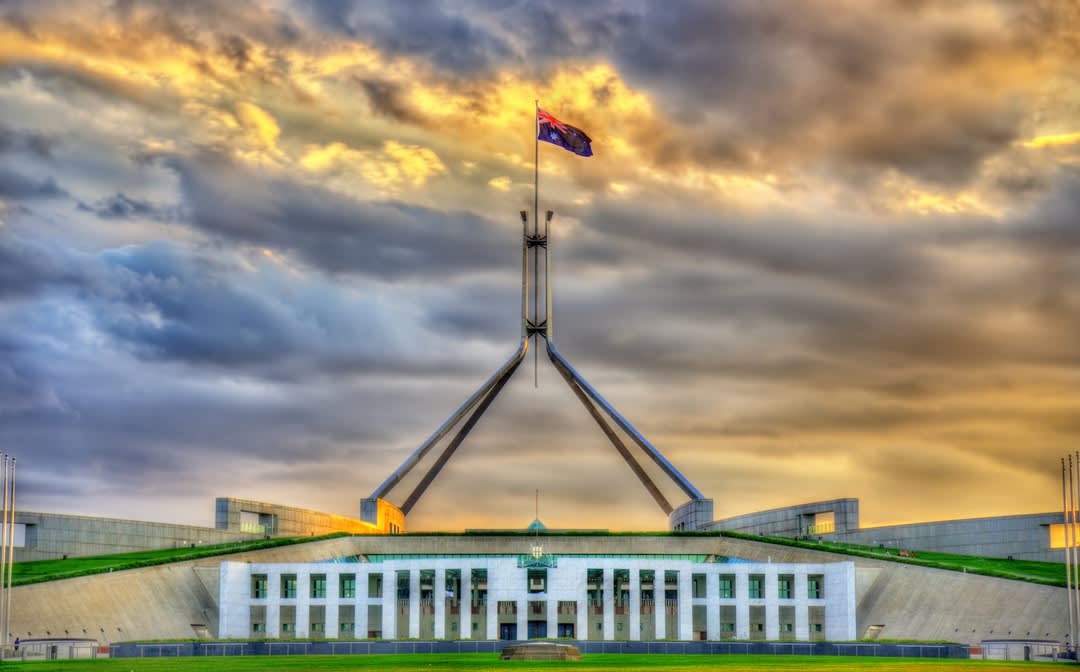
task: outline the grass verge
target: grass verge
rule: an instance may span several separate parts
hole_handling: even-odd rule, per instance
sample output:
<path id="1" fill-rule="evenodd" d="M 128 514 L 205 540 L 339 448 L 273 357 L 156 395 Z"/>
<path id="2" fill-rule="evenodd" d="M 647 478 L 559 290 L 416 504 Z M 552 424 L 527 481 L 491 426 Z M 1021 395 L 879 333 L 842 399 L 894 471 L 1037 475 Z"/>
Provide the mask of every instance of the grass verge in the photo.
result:
<path id="1" fill-rule="evenodd" d="M 13 584 L 17 586 L 143 567 L 271 548 L 347 536 L 344 532 L 315 537 L 291 537 L 170 549 L 166 549 L 64 559 L 18 562 L 13 565 Z"/>
<path id="2" fill-rule="evenodd" d="M 927 672 L 939 670 L 950 672 L 1009 672 L 1034 669 L 1032 663 L 999 661 L 810 656 L 739 656 L 599 654 L 586 655 L 582 661 L 500 661 L 495 654 L 310 656 L 137 659 L 112 659 L 73 661 L 48 661 L 30 664 L 28 669 L 38 672 L 249 672 L 290 672 L 300 670 L 331 670 L 335 671 L 388 672 L 488 670 L 568 670 L 579 672 L 614 670 L 621 672 L 649 672 L 663 670 L 694 672 L 721 670 L 725 672 L 757 672 L 763 670 L 813 670 L 817 672 L 853 672 L 859 670 L 874 670 L 878 672 Z M 1065 664 L 1039 663 L 1038 670 L 1063 669 Z"/>

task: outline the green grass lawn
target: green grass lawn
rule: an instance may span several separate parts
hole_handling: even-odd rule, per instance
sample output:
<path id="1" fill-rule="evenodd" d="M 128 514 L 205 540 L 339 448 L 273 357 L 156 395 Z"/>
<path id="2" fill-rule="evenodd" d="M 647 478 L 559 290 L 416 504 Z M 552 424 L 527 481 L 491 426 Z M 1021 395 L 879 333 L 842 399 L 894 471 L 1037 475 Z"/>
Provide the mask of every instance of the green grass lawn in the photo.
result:
<path id="1" fill-rule="evenodd" d="M 904 563 L 1025 581 L 1054 586 L 1065 587 L 1065 568 L 1063 563 L 1003 559 L 919 551 L 908 557 L 899 556 L 897 549 L 845 543 L 796 540 L 790 538 L 758 536 L 724 531 L 699 533 L 665 533 L 675 536 L 721 536 Z M 14 585 L 21 585 L 181 561 L 327 539 L 345 535 L 340 533 L 317 537 L 292 537 L 237 543 L 76 558 L 15 563 L 14 568 Z M 591 531 L 587 533 L 599 536 L 664 536 L 663 532 L 625 534 Z M 415 536 L 432 536 L 430 532 Z"/>
<path id="2" fill-rule="evenodd" d="M 673 670 L 692 672 L 715 670 L 734 672 L 770 670 L 813 670 L 817 672 L 853 672 L 857 670 L 873 670 L 877 672 L 930 672 L 934 670 L 1000 672 L 1062 669 L 1066 664 L 927 659 L 917 660 L 891 658 L 804 656 L 742 656 L 591 654 L 576 662 L 546 661 L 499 661 L 496 654 L 455 654 L 451 655 L 393 655 L 258 657 L 216 657 L 149 659 L 104 659 L 100 660 L 27 662 L 24 669 L 40 672 L 55 670 L 63 672 L 133 672 L 137 671 L 202 672 L 267 672 L 307 670 L 321 670 L 379 672 L 485 670 L 572 670 L 576 672 L 590 672 L 596 670 L 618 670 L 622 672 Z M 1075 664 L 1068 664 L 1069 669 L 1075 669 Z"/>
<path id="3" fill-rule="evenodd" d="M 13 584 L 17 586 L 88 575 L 222 555 L 329 539 L 346 535 L 341 533 L 315 537 L 294 537 L 263 539 L 254 541 L 135 552 L 96 556 L 77 557 L 68 559 L 19 562 L 13 565 Z"/>
<path id="4" fill-rule="evenodd" d="M 907 557 L 899 555 L 899 549 L 826 541 L 822 542 L 724 532 L 724 536 L 736 538 L 884 560 L 929 567 L 984 575 L 1063 587 L 1066 585 L 1065 567 L 1063 563 L 1005 559 L 922 551 L 916 551 Z"/>

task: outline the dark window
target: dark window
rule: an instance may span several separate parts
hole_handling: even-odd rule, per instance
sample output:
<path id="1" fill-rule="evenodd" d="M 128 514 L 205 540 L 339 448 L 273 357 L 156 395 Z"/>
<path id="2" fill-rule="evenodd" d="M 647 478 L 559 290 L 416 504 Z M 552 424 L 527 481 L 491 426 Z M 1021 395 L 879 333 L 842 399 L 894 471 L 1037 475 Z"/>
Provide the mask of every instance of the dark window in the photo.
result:
<path id="1" fill-rule="evenodd" d="M 295 599 L 297 595 L 297 578 L 295 574 L 286 574 L 281 576 L 281 597 L 285 599 Z"/>
<path id="2" fill-rule="evenodd" d="M 311 576 L 311 589 L 310 596 L 313 598 L 326 598 L 326 584 L 327 582 L 325 574 L 317 574 Z"/>

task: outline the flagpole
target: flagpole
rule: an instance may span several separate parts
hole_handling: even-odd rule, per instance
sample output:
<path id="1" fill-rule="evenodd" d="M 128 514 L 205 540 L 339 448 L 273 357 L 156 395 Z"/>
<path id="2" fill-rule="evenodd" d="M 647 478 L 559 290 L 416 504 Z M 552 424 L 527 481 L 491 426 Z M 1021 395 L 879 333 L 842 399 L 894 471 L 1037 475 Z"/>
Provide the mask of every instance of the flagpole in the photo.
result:
<path id="1" fill-rule="evenodd" d="M 1067 600 L 1069 623 L 1069 640 L 1067 644 L 1071 647 L 1075 647 L 1074 639 L 1076 630 L 1073 599 L 1072 572 L 1073 558 L 1070 529 L 1072 525 L 1069 518 L 1069 502 L 1067 486 L 1066 463 L 1065 458 L 1061 458 L 1062 502 L 1062 510 L 1064 523 L 1063 528 L 1063 534 L 1065 553 Z"/>
<path id="2" fill-rule="evenodd" d="M 4 605 L 6 604 L 5 583 L 3 579 L 6 577 L 7 556 L 8 548 L 7 538 L 8 528 L 7 524 L 8 516 L 8 454 L 2 454 L 2 468 L 0 468 L 0 518 L 4 522 L 0 532 L 0 632 L 4 633 L 0 640 L 0 659 L 6 655 L 6 634 L 7 630 L 4 626 L 5 614 Z"/>
<path id="3" fill-rule="evenodd" d="M 12 455 L 10 467 L 10 482 L 9 487 L 10 491 L 9 512 L 9 549 L 7 571 L 6 603 L 4 607 L 3 642 L 6 649 L 8 643 L 12 597 L 12 587 L 15 541 L 15 494 L 16 458 Z"/>
<path id="4" fill-rule="evenodd" d="M 539 144 L 538 99 L 534 99 L 534 189 L 534 240 L 538 234 L 538 158 Z M 538 324 L 538 247 L 534 245 L 533 249 L 534 283 L 534 325 Z M 538 361 L 539 345 L 537 336 L 536 350 L 534 348 L 534 388 L 538 388 Z"/>

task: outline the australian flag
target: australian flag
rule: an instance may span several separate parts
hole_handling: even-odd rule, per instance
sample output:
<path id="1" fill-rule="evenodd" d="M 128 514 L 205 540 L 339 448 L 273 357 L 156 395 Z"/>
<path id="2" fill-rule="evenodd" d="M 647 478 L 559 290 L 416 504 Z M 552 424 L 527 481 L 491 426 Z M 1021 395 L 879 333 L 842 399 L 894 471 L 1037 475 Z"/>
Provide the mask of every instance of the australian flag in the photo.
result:
<path id="1" fill-rule="evenodd" d="M 537 109 L 538 139 L 559 146 L 580 156 L 587 157 L 592 156 L 591 139 L 588 135 L 576 127 L 563 123 L 545 111 Z"/>

